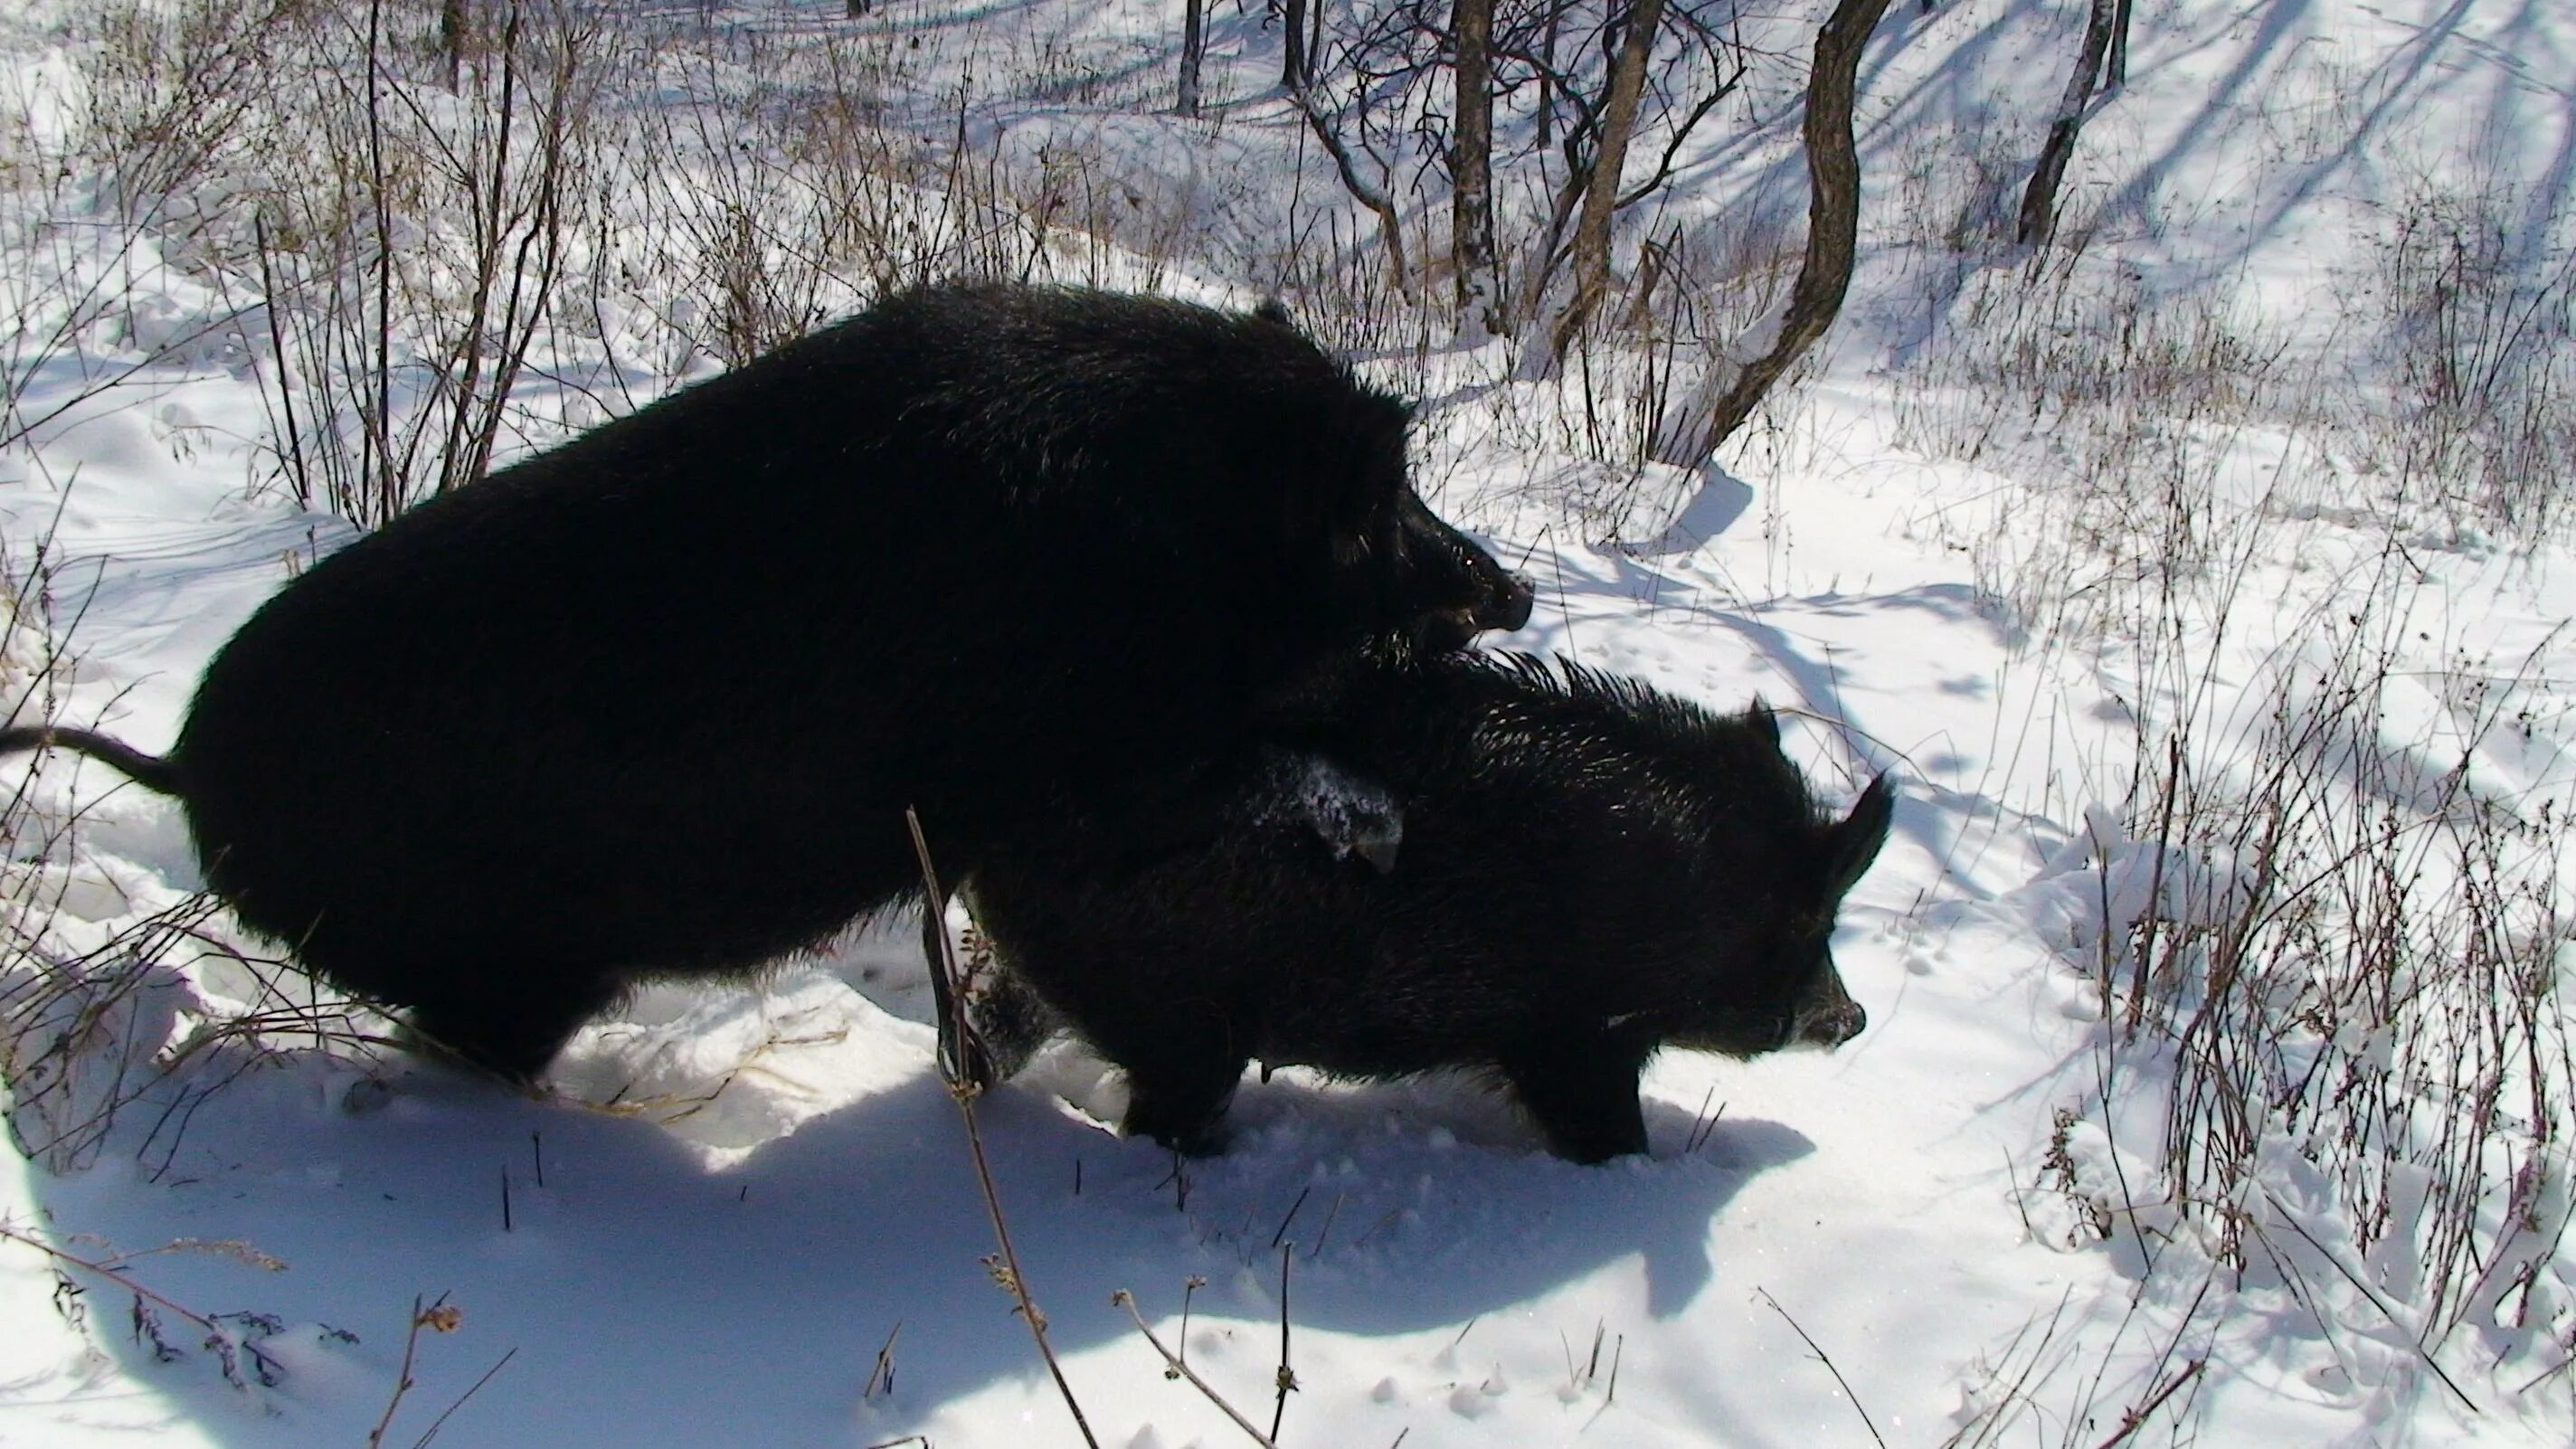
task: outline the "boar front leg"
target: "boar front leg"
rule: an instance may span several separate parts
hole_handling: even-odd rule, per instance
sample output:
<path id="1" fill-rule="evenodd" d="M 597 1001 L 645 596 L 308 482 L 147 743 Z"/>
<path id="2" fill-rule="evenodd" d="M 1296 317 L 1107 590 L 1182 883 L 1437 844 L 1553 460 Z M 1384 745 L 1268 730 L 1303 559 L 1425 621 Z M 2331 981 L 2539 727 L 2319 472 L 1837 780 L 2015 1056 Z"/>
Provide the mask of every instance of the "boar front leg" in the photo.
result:
<path id="1" fill-rule="evenodd" d="M 1499 1065 L 1521 1102 L 1542 1129 L 1554 1154 L 1578 1163 L 1599 1163 L 1624 1154 L 1644 1155 L 1649 1149 L 1636 1087 L 1643 1057 L 1609 1041 L 1593 1038 L 1536 1045 L 1507 1053 Z"/>

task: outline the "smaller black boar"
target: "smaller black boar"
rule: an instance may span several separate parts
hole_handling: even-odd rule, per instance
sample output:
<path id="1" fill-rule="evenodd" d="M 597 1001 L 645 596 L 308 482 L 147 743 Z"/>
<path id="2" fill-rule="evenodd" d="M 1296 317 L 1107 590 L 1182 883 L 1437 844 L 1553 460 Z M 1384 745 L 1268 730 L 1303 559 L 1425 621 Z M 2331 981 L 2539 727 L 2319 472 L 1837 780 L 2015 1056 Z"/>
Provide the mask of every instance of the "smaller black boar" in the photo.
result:
<path id="1" fill-rule="evenodd" d="M 1490 1070 L 1508 1083 L 1559 1155 L 1584 1163 L 1648 1149 L 1636 1085 L 1647 1058 L 1666 1044 L 1748 1057 L 1803 1043 L 1832 1048 L 1858 1033 L 1866 1018 L 1840 982 L 1828 949 L 1840 900 L 1875 858 L 1891 826 L 1893 791 L 1882 776 L 1839 823 L 1821 812 L 1779 747 L 1777 723 L 1764 707 L 1724 717 L 1630 680 L 1517 655 L 1421 657 L 1386 649 L 1352 667 L 1318 736 L 1330 754 L 1403 800 L 1401 863 L 1384 875 L 1337 855 L 1315 827 L 1299 759 L 1283 756 L 1237 791 L 1231 825 L 1209 842 L 1138 867 L 1100 866 L 1075 841 L 1053 853 L 985 861 L 966 888 L 1006 972 L 1005 998 L 1022 983 L 1127 1074 L 1132 1095 L 1124 1130 L 1194 1154 L 1220 1148 L 1222 1115 L 1247 1062 L 1309 1065 L 1343 1077 L 1389 1077 L 1451 1067 Z"/>

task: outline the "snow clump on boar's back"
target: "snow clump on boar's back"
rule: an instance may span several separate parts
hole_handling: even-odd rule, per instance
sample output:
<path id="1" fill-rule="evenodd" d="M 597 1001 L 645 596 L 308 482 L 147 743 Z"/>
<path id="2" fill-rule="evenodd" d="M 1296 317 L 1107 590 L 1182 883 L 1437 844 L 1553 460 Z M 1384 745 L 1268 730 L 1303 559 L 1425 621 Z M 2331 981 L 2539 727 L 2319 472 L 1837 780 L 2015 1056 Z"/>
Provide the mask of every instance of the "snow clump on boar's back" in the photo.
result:
<path id="1" fill-rule="evenodd" d="M 1124 1129 L 1190 1153 L 1218 1150 L 1223 1112 L 1246 1063 L 1306 1064 L 1343 1077 L 1392 1077 L 1448 1067 L 1490 1071 L 1507 1083 L 1559 1155 L 1586 1163 L 1648 1149 L 1636 1088 L 1644 1062 L 1667 1044 L 1749 1057 L 1794 1045 L 1835 1046 L 1861 1031 L 1865 1015 L 1844 989 L 1828 948 L 1840 902 L 1876 856 L 1890 828 L 1894 792 L 1882 776 L 1841 820 L 1822 812 L 1780 747 L 1777 723 L 1764 707 L 1722 716 L 1634 681 L 1516 655 L 1428 657 L 1382 649 L 1349 671 L 1315 735 L 1331 758 L 1385 785 L 1404 805 L 1401 853 L 1386 874 L 1336 854 L 1304 820 L 1293 760 L 1238 786 L 1228 828 L 1203 845 L 1136 868 L 1088 865 L 1081 851 L 988 860 L 967 889 L 1008 971 L 1126 1073 L 1132 1094 Z"/>

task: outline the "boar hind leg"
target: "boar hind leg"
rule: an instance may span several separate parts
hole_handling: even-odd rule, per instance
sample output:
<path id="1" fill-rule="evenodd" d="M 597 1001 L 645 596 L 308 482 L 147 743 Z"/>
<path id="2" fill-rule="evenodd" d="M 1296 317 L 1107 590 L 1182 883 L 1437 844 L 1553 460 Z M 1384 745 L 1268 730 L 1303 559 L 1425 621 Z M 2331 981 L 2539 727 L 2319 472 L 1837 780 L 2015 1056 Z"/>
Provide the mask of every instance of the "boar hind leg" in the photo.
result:
<path id="1" fill-rule="evenodd" d="M 1249 1058 L 1233 1041 L 1223 1021 L 1187 1021 L 1185 1026 L 1176 1022 L 1154 1042 L 1133 1044 L 1128 1051 L 1108 1051 L 1126 1070 L 1131 1099 L 1121 1127 L 1127 1136 L 1147 1136 L 1186 1156 L 1211 1156 L 1223 1151 L 1227 1138 L 1222 1119 Z"/>
<path id="2" fill-rule="evenodd" d="M 1220 1155 L 1230 1137 L 1222 1119 L 1234 1085 L 1230 1079 L 1211 1091 L 1209 1082 L 1190 1083 L 1177 1090 L 1168 1082 L 1148 1082 L 1130 1074 L 1131 1101 L 1121 1126 L 1124 1135 L 1149 1137 L 1171 1150 L 1193 1158 Z"/>
<path id="3" fill-rule="evenodd" d="M 979 977 L 967 993 L 966 1012 L 974 1040 L 979 1044 L 996 1082 L 1014 1077 L 1067 1024 L 1015 971 L 997 970 Z"/>
<path id="4" fill-rule="evenodd" d="M 530 1085 L 584 1022 L 608 1006 L 620 992 L 615 979 L 583 972 L 569 977 L 531 971 L 532 979 L 500 977 L 513 982 L 507 990 L 485 995 L 466 986 L 441 992 L 407 991 L 404 1014 L 415 1044 L 522 1086 Z"/>
<path id="5" fill-rule="evenodd" d="M 1556 1155 L 1578 1163 L 1599 1163 L 1619 1155 L 1645 1154 L 1649 1148 L 1636 1088 L 1641 1060 L 1603 1044 L 1561 1043 L 1508 1054 L 1500 1065 L 1522 1104 L 1539 1125 Z"/>

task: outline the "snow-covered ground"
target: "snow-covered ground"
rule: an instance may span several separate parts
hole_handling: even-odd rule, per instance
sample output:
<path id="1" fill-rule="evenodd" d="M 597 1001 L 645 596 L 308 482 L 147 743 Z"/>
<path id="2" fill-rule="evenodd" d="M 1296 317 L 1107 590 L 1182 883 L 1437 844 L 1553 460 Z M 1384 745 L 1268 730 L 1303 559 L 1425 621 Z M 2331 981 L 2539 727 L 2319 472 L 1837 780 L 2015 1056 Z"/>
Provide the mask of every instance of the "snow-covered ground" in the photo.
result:
<path id="1" fill-rule="evenodd" d="M 1196 1387 L 1173 1378 L 1114 1294 L 1263 1430 L 1284 1356 L 1280 1445 L 2567 1444 L 2576 1431 L 2576 1252 L 2564 1246 L 2575 1091 L 2556 995 L 2574 974 L 2565 821 L 2576 802 L 2576 557 L 2390 461 L 2408 356 L 2388 341 L 2409 224 L 2454 209 L 2499 249 L 2564 354 L 2576 175 L 2576 14 L 2542 0 L 2141 5 L 2130 76 L 2084 133 L 2055 282 L 1945 239 L 2009 202 L 2072 52 L 2082 7 L 1970 0 L 1891 13 L 1861 72 L 1869 241 L 1846 315 L 1810 376 L 1704 474 L 1648 470 L 1632 509 L 1598 503 L 1628 473 L 1580 453 L 1588 415 L 1634 416 L 1624 372 L 1515 385 L 1509 343 L 1463 349 L 1291 292 L 1377 378 L 1425 401 L 1416 459 L 1426 493 L 1539 585 L 1539 613 L 1507 646 L 1557 652 L 1729 709 L 1762 694 L 1829 802 L 1891 768 L 1904 789 L 1889 847 L 1848 902 L 1834 950 L 1870 1028 L 1842 1051 L 1737 1064 L 1672 1052 L 1645 1077 L 1651 1160 L 1566 1165 L 1479 1082 L 1330 1085 L 1291 1070 L 1242 1087 L 1227 1155 L 1193 1164 L 1115 1136 L 1116 1075 L 1061 1043 L 974 1111 L 1024 1277 L 1098 1443 L 1144 1449 L 1246 1441 Z M 294 1017 L 294 978 L 187 947 L 96 1013 L 66 1092 L 16 1095 L 18 1145 L 39 1147 L 125 1093 L 113 1133 L 1 1169 L 0 1443 L 345 1445 L 384 1444 L 1011 1445 L 1081 1442 L 1005 1291 L 962 1117 L 936 1078 L 910 924 L 891 920 L 755 985 L 654 988 L 578 1037 L 538 1102 L 394 1052 L 300 1046 L 288 1030 L 198 1050 L 163 1080 L 135 1056 L 243 1009 Z M 153 349 L 244 304 L 162 228 L 104 259 L 29 227 L 10 370 L 33 434 L 0 454 L 0 520 L 19 620 L 4 667 L 10 702 L 165 747 L 203 661 L 259 602 L 355 529 L 280 489 L 259 328 L 218 326 L 175 359 Z M 1240 301 L 1301 278 L 1296 248 L 1372 236 L 1275 92 L 1276 33 L 1218 6 L 1207 122 L 1161 114 L 1180 7 L 1035 0 L 985 11 L 879 5 L 869 84 L 922 135 L 1138 217 L 1117 234 L 1040 231 L 1042 274 Z M 178 810 L 66 759 L 34 774 L 6 870 L 13 920 L 57 960 L 100 950 L 198 883 Z M 612 216 L 626 279 L 569 283 L 589 318 L 549 336 L 500 452 L 599 417 L 609 379 L 641 396 L 708 371 L 704 296 L 647 266 L 663 216 Z M 1655 228 L 1701 235 L 1798 206 L 1795 64 L 1773 61 L 1685 157 Z M 2278 1056 L 2352 1092 L 2257 1083 L 2248 1115 L 2173 1105 L 2250 1054 L 2213 966 L 2263 890 Z M 2394 949 L 2437 1001 L 2471 926 L 2536 972 L 2530 1031 L 2370 999 L 2337 973 Z M 15 88 L 42 122 L 74 69 L 31 19 L 8 30 Z M 838 4 L 729 13 L 784 56 L 826 44 Z M 48 354 L 49 311 L 104 274 L 131 296 Z M 2174 1131 L 2233 1145 L 2250 1172 L 2177 1182 Z M 2269 881 L 2275 861 L 2336 876 L 2337 849 L 2363 880 L 2348 893 Z M 1756 27 L 1794 58 L 1818 6 Z M 961 103 L 977 67 L 1045 80 Z M 2303 832 L 2305 857 L 2263 852 L 2265 818 Z M 2445 1223 L 2465 1223 L 2469 1266 L 2445 1268 Z M 31 686 L 47 636 L 70 657 Z"/>

